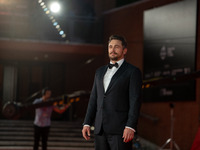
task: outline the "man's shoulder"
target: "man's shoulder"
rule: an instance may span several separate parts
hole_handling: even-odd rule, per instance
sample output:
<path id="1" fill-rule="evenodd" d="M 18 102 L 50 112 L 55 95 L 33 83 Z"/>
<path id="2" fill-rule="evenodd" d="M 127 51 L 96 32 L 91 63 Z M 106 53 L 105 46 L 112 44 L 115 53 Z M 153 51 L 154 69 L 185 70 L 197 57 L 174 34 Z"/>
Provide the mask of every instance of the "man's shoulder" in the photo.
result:
<path id="1" fill-rule="evenodd" d="M 104 65 L 96 69 L 96 72 L 100 72 L 104 71 L 107 67 L 107 65 Z"/>
<path id="2" fill-rule="evenodd" d="M 128 69 L 135 70 L 141 71 L 140 70 L 137 66 L 136 66 L 125 61 L 125 63 Z"/>
<path id="3" fill-rule="evenodd" d="M 42 102 L 42 98 L 38 98 L 34 100 L 33 103 L 34 104 Z"/>

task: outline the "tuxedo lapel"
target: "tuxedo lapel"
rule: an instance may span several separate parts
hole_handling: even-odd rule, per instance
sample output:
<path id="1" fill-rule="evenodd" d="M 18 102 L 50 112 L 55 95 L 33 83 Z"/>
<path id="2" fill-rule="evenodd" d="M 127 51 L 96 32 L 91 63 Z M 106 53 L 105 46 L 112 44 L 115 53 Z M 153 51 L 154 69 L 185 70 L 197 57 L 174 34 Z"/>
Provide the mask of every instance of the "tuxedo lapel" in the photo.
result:
<path id="1" fill-rule="evenodd" d="M 100 79 L 99 79 L 102 87 L 103 89 L 103 91 L 105 91 L 104 86 L 104 76 L 108 68 L 108 65 L 106 65 L 102 70 L 100 75 Z"/>
<path id="2" fill-rule="evenodd" d="M 108 92 L 111 87 L 112 87 L 113 83 L 115 83 L 118 78 L 126 69 L 126 66 L 127 64 L 125 60 L 121 66 L 113 76 L 110 82 L 106 92 Z"/>

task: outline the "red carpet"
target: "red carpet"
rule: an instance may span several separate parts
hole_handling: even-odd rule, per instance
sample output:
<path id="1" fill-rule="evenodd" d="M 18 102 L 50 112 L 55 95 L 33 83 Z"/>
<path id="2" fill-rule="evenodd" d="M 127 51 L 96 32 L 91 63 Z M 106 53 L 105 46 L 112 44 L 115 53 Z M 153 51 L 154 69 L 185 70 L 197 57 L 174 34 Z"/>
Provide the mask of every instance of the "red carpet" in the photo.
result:
<path id="1" fill-rule="evenodd" d="M 200 126 L 195 137 L 194 141 L 190 150 L 200 150 Z"/>

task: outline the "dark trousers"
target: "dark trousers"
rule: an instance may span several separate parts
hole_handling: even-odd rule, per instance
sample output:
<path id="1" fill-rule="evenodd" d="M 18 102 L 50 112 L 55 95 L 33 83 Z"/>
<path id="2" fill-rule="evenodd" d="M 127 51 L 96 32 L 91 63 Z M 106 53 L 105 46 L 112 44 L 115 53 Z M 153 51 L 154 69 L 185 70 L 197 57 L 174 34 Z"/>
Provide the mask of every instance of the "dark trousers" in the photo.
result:
<path id="1" fill-rule="evenodd" d="M 39 145 L 40 137 L 42 138 L 42 150 L 47 150 L 47 142 L 50 128 L 49 126 L 47 127 L 39 127 L 35 125 L 34 126 L 34 150 L 38 150 Z"/>
<path id="2" fill-rule="evenodd" d="M 132 150 L 132 141 L 127 143 L 124 143 L 123 140 L 122 135 L 117 135 L 107 134 L 102 131 L 101 132 L 101 133 L 97 135 L 95 135 L 95 150 Z"/>

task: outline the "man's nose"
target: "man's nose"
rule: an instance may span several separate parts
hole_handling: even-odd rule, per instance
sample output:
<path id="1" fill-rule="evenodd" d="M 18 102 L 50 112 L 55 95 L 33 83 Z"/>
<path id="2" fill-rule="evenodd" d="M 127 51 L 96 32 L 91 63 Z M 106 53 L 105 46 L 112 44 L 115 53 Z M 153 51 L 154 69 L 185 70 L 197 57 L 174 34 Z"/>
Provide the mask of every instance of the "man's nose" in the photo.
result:
<path id="1" fill-rule="evenodd" d="M 110 48 L 110 52 L 114 52 L 115 50 L 114 46 L 113 48 Z"/>

